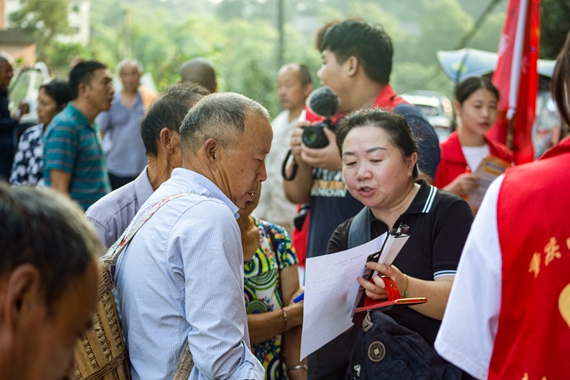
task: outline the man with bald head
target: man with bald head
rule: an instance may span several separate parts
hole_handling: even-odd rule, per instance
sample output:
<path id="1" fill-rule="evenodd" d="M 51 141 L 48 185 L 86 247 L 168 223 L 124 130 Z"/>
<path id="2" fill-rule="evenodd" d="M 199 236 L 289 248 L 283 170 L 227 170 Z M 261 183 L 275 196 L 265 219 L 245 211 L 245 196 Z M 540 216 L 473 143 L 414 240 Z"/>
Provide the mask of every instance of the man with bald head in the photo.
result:
<path id="1" fill-rule="evenodd" d="M 204 87 L 211 93 L 215 93 L 217 90 L 217 85 L 215 68 L 212 62 L 204 58 L 199 57 L 183 62 L 180 70 L 181 82 L 186 82 L 188 81 L 196 83 Z"/>
<path id="2" fill-rule="evenodd" d="M 283 110 L 272 122 L 274 137 L 272 144 L 272 149 L 266 160 L 267 173 L 268 177 L 262 192 L 258 207 L 254 210 L 254 215 L 260 218 L 274 223 L 284 227 L 291 233 L 293 224 L 293 219 L 296 213 L 297 205 L 291 202 L 286 198 L 283 187 L 283 180 L 281 172 L 282 164 L 288 152 L 291 135 L 305 106 L 305 101 L 313 89 L 312 78 L 310 70 L 306 65 L 297 63 L 290 63 L 283 66 L 278 73 L 277 95 L 281 106 Z"/>
<path id="3" fill-rule="evenodd" d="M 107 151 L 107 165 L 111 186 L 114 190 L 134 180 L 144 168 L 146 164 L 145 148 L 140 133 L 140 122 L 145 112 L 156 97 L 156 93 L 140 86 L 140 79 L 144 71 L 140 62 L 130 57 L 121 61 L 117 67 L 117 71 L 123 86 L 120 91 L 115 92 L 113 103 L 109 111 L 101 112 L 96 119 L 104 136 L 104 146 Z"/>
<path id="4" fill-rule="evenodd" d="M 206 96 L 189 111 L 180 128 L 180 143 L 182 167 L 173 170 L 171 178 L 162 184 L 141 208 L 133 220 L 132 226 L 156 203 L 178 194 L 183 196 L 171 200 L 143 225 L 117 262 L 116 280 L 117 288 L 116 299 L 129 352 L 133 380 L 146 379 L 150 380 L 172 378 L 185 348 L 189 347 L 195 365 L 189 379 L 264 379 L 265 370 L 251 352 L 243 296 L 243 258 L 240 230 L 236 221 L 239 209 L 254 201 L 260 183 L 266 179 L 265 158 L 271 147 L 272 131 L 267 111 L 258 103 L 234 92 Z"/>

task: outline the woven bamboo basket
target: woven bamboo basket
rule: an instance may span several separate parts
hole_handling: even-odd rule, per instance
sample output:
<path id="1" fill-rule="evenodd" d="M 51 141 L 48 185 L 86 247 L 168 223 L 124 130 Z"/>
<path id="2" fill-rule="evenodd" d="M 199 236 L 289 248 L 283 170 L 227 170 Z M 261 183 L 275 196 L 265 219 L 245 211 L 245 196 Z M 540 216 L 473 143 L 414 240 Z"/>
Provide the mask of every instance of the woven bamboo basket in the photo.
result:
<path id="1" fill-rule="evenodd" d="M 93 326 L 79 341 L 74 352 L 76 363 L 75 380 L 131 380 L 128 356 L 122 333 L 118 314 L 115 305 L 112 292 L 113 286 L 108 268 L 108 263 L 104 262 L 100 264 L 100 286 L 97 307 L 93 322 Z"/>

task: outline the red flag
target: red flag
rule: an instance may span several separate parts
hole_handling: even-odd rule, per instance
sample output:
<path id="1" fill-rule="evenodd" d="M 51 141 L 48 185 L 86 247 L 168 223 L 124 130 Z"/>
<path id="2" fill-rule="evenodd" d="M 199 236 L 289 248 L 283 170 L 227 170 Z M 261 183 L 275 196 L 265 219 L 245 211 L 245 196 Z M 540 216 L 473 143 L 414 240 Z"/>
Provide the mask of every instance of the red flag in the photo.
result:
<path id="1" fill-rule="evenodd" d="M 538 86 L 538 79 L 537 66 L 540 30 L 540 0 L 510 0 L 499 46 L 497 66 L 493 75 L 493 83 L 500 89 L 499 115 L 495 123 L 487 135 L 490 138 L 503 143 L 507 141 L 509 123 L 512 123 L 513 138 L 511 148 L 513 150 L 516 164 L 533 161 L 534 157 L 532 142 L 532 128 L 535 117 L 535 111 Z"/>

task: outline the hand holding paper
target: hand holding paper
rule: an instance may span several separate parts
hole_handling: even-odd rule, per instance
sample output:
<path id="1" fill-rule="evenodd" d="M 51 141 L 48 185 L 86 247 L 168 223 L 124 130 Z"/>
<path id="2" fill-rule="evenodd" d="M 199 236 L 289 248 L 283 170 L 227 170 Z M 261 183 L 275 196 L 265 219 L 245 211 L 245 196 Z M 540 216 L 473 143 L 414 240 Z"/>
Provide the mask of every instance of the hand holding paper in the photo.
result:
<path id="1" fill-rule="evenodd" d="M 389 267 L 392 263 L 409 237 L 407 225 L 401 225 L 398 227 L 393 229 L 387 233 L 387 236 L 380 250 L 367 258 L 367 263 L 376 263 L 383 264 L 387 267 Z M 360 280 L 359 279 L 360 285 L 354 304 L 354 308 L 358 308 L 364 306 L 364 302 L 366 295 L 363 283 L 367 285 L 369 291 L 377 291 L 379 297 L 386 297 L 385 291 L 384 291 L 376 285 L 372 285 L 369 281 L 377 272 L 377 270 L 367 264 L 367 268 L 365 268 Z M 361 318 L 357 318 L 352 322 L 358 323 Z M 385 268 L 386 271 L 390 271 L 392 268 Z M 360 282 L 362 280 L 365 282 Z"/>
<path id="2" fill-rule="evenodd" d="M 305 302 L 301 349 L 301 358 L 305 357 L 333 339 L 352 326 L 352 316 L 356 297 L 359 285 L 356 279 L 363 271 L 363 265 L 373 252 L 378 253 L 378 259 L 387 264 L 391 264 L 408 238 L 387 239 L 386 233 L 363 245 L 333 254 L 311 258 L 307 259 L 306 266 Z"/>
<path id="3" fill-rule="evenodd" d="M 490 184 L 499 176 L 504 173 L 507 168 L 511 166 L 511 164 L 496 157 L 492 156 L 487 156 L 482 161 L 474 174 L 478 176 L 478 186 L 470 191 L 466 199 L 475 214 L 477 212 L 481 204 L 483 198 Z"/>
<path id="4" fill-rule="evenodd" d="M 404 291 L 406 287 L 406 278 L 404 274 L 395 267 L 388 265 L 371 262 L 366 264 L 366 266 L 379 274 L 379 275 L 372 278 L 371 280 L 367 281 L 359 276 L 358 281 L 366 292 L 366 296 L 374 300 L 384 300 L 388 298 L 385 282 L 383 281 L 382 276 L 383 275 L 393 280 L 400 292 Z"/>
<path id="5" fill-rule="evenodd" d="M 305 357 L 333 339 L 352 326 L 351 316 L 355 298 L 359 286 L 355 279 L 362 274 L 363 264 L 371 252 L 376 252 L 380 250 L 386 238 L 386 233 L 363 245 L 344 251 L 328 255 L 310 258 L 306 262 L 306 276 L 304 303 L 304 311 L 301 348 L 301 358 Z"/>

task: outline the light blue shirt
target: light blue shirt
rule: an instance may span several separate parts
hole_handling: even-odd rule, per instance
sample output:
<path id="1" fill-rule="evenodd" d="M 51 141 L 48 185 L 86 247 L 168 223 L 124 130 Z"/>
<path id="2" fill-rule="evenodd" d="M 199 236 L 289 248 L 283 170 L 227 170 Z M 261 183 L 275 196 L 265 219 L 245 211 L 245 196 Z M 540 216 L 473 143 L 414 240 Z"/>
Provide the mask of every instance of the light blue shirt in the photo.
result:
<path id="1" fill-rule="evenodd" d="M 140 91 L 132 104 L 131 108 L 127 108 L 122 102 L 121 91 L 117 91 L 114 95 L 113 103 L 109 111 L 103 111 L 96 117 L 95 121 L 100 127 L 102 132 L 106 132 L 103 145 L 107 152 L 107 166 L 109 173 L 116 176 L 123 177 L 134 177 L 140 174 L 147 162 L 146 152 L 142 138 L 140 128 L 141 121 L 144 115 L 144 107 Z"/>
<path id="2" fill-rule="evenodd" d="M 92 224 L 98 236 L 107 250 L 119 238 L 141 207 L 153 193 L 153 189 L 148 176 L 146 166 L 139 176 L 133 181 L 109 193 L 87 209 L 85 216 Z"/>
<path id="3" fill-rule="evenodd" d="M 170 179 L 161 185 L 140 209 L 134 220 L 138 220 L 154 203 L 172 194 L 191 192 L 199 195 L 177 198 L 167 203 L 140 229 L 118 260 L 116 274 L 116 300 L 129 352 L 133 380 L 172 379 L 185 347 L 188 343 L 195 363 L 190 380 L 209 379 L 264 379 L 264 369 L 251 352 L 247 327 L 247 318 L 243 298 L 243 256 L 240 231 L 236 221 L 238 209 L 218 187 L 204 176 L 186 169 L 175 169 Z"/>

